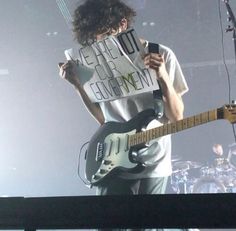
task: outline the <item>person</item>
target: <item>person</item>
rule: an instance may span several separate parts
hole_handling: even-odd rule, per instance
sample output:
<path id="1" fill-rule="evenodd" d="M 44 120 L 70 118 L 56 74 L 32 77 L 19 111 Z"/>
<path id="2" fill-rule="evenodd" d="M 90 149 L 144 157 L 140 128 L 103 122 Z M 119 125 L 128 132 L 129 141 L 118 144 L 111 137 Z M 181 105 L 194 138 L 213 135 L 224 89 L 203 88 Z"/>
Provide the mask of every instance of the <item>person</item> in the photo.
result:
<path id="1" fill-rule="evenodd" d="M 213 151 L 207 160 L 207 165 L 211 167 L 215 167 L 217 164 L 221 162 L 221 160 L 226 159 L 225 154 L 223 148 L 224 147 L 220 144 L 216 143 L 212 145 L 212 151 Z"/>
<path id="2" fill-rule="evenodd" d="M 125 172 L 105 179 L 96 186 L 96 191 L 97 195 L 157 194 L 161 194 L 165 193 L 168 177 L 172 174 L 171 161 L 171 138 L 169 134 L 150 144 L 151 147 L 137 153 L 151 155 L 154 153 L 163 157 L 154 164 L 147 165 L 143 171 L 138 173 L 129 173 Z M 120 0 L 86 0 L 83 4 L 79 5 L 75 11 L 73 22 L 73 29 L 77 40 L 80 45 L 87 46 L 102 39 L 107 35 L 115 35 L 126 30 L 132 26 L 136 12 L 126 4 Z M 150 122 L 150 127 L 157 126 L 170 122 L 175 122 L 183 118 L 184 106 L 182 95 L 188 91 L 188 87 L 180 66 L 178 61 L 173 51 L 165 45 L 159 44 L 159 53 L 148 52 L 148 47 L 149 41 L 143 39 L 139 39 L 147 52 L 143 58 L 144 64 L 149 68 L 154 70 L 162 92 L 161 98 L 164 108 L 164 114 L 161 118 L 157 118 Z M 154 104 L 153 91 L 114 100 L 96 103 L 92 103 L 80 82 L 76 72 L 76 65 L 72 60 L 59 64 L 60 70 L 60 76 L 72 84 L 81 97 L 86 107 L 91 114 L 101 125 L 107 122 L 112 121 L 124 122 L 128 121 L 141 112 L 149 108 L 154 108 Z"/>
<path id="3" fill-rule="evenodd" d="M 75 36 L 79 44 L 86 46 L 111 34 L 115 35 L 131 27 L 133 21 L 136 13 L 133 9 L 120 0 L 86 0 L 83 4 L 79 5 L 75 11 L 74 16 L 73 25 Z M 164 123 L 177 121 L 183 118 L 184 106 L 182 95 L 188 91 L 188 87 L 179 64 L 175 55 L 171 49 L 163 45 L 159 44 L 159 53 L 147 53 L 143 60 L 145 65 L 154 70 L 162 91 L 162 97 L 164 108 L 164 115 L 161 119 L 152 121 L 156 125 L 160 125 Z M 158 140 L 158 145 L 154 145 L 154 151 L 161 152 L 163 157 L 156 165 L 146 167 L 144 171 L 136 174 L 122 173 L 108 182 L 102 182 L 97 188 L 97 195 L 118 194 L 147 194 L 164 193 L 168 176 L 171 174 L 171 140 L 170 135 L 166 135 Z M 86 107 L 93 117 L 101 124 L 111 121 L 126 122 L 142 111 L 148 108 L 153 108 L 153 92 L 144 93 L 133 96 L 97 103 L 92 103 L 80 82 L 76 72 L 76 64 L 72 61 L 68 61 L 60 64 L 60 76 L 72 84 L 81 97 Z M 147 46 L 148 41 L 141 39 L 142 45 Z"/>

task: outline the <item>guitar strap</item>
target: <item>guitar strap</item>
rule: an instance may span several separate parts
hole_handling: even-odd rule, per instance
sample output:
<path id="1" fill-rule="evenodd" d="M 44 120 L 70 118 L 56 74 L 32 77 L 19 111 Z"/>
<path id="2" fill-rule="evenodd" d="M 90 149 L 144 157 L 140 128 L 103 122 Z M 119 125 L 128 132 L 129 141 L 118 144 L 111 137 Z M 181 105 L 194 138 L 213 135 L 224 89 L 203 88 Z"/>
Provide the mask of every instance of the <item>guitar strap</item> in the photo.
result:
<path id="1" fill-rule="evenodd" d="M 154 103 L 154 108 L 156 117 L 159 119 L 163 116 L 164 112 L 164 108 L 162 96 L 162 92 L 161 87 L 159 90 L 155 90 L 153 91 Z M 149 53 L 159 53 L 159 44 L 149 42 L 148 45 L 148 49 Z M 160 88 L 160 83 L 159 86 Z"/>

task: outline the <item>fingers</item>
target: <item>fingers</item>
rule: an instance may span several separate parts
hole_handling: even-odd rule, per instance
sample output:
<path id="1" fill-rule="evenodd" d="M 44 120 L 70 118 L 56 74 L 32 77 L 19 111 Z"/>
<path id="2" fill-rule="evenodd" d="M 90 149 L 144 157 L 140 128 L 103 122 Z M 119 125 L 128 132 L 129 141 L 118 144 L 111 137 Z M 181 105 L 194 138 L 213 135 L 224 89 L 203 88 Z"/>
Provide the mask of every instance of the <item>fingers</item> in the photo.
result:
<path id="1" fill-rule="evenodd" d="M 58 62 L 58 66 L 59 68 L 65 63 L 60 62 L 59 64 Z"/>
<path id="2" fill-rule="evenodd" d="M 70 65 L 72 65 L 70 61 L 65 62 L 67 63 L 61 63 L 63 62 L 58 63 L 58 67 L 64 70 L 70 67 L 72 66 Z"/>
<path id="3" fill-rule="evenodd" d="M 149 68 L 150 68 L 156 71 L 156 78 L 159 80 L 167 77 L 168 75 L 166 68 L 164 55 L 163 55 L 156 53 L 148 53 L 144 58 L 144 63 L 148 69 Z"/>
<path id="4" fill-rule="evenodd" d="M 159 68 L 160 66 L 164 64 L 164 56 L 160 54 L 156 53 L 151 53 L 147 54 L 144 58 L 144 64 L 149 67 L 155 69 Z"/>
<path id="5" fill-rule="evenodd" d="M 58 64 L 59 69 L 60 67 L 59 74 L 62 78 L 66 78 L 66 73 L 67 75 L 69 70 L 70 64 L 69 62 L 63 63 L 61 62 L 59 63 Z"/>
<path id="6" fill-rule="evenodd" d="M 79 83 L 78 80 L 78 78 L 76 72 L 76 64 L 72 61 L 68 61 L 64 63 L 61 63 L 63 62 L 58 63 L 59 71 L 59 76 L 63 79 L 67 80 L 68 81 L 74 85 L 77 83 Z"/>

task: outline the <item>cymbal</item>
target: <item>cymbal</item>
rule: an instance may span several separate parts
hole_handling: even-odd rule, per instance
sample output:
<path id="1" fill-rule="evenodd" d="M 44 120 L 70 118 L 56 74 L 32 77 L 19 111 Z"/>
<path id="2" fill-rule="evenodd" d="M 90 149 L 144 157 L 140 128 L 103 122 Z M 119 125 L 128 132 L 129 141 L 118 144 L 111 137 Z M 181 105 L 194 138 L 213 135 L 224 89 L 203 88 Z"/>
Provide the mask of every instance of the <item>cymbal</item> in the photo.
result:
<path id="1" fill-rule="evenodd" d="M 188 161 L 181 161 L 173 163 L 173 172 L 176 173 L 174 172 L 184 171 L 194 168 L 198 168 L 202 167 L 202 164 L 198 162 Z"/>
<path id="2" fill-rule="evenodd" d="M 173 155 L 171 159 L 172 162 L 180 161 L 181 159 L 181 157 L 176 155 Z"/>
<path id="3" fill-rule="evenodd" d="M 229 145 L 230 151 L 230 152 L 232 155 L 236 155 L 236 143 L 233 143 Z"/>
<path id="4" fill-rule="evenodd" d="M 190 161 L 186 161 L 189 163 L 191 169 L 192 168 L 199 168 L 203 166 L 203 164 L 199 162 Z"/>
<path id="5" fill-rule="evenodd" d="M 182 172 L 180 171 L 185 171 L 189 170 L 189 164 L 184 161 L 181 161 L 173 163 L 173 173 Z"/>

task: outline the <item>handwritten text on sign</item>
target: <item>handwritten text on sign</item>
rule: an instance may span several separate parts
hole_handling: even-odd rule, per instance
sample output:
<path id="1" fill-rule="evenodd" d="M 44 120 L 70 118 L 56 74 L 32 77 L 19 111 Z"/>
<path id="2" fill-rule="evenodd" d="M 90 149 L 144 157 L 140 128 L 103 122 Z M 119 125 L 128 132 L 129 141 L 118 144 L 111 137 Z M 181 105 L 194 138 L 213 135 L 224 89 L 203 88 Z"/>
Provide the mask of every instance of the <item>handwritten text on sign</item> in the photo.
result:
<path id="1" fill-rule="evenodd" d="M 154 72 L 150 69 L 146 68 L 143 63 L 142 58 L 144 54 L 144 49 L 139 40 L 134 30 L 130 29 L 120 34 L 117 37 L 111 36 L 106 37 L 105 39 L 92 44 L 91 46 L 84 47 L 74 50 L 70 49 L 65 51 L 67 59 L 72 59 L 78 61 L 77 69 L 80 82 L 84 87 L 85 91 L 93 102 L 99 102 L 117 99 L 154 90 L 159 88 Z"/>

